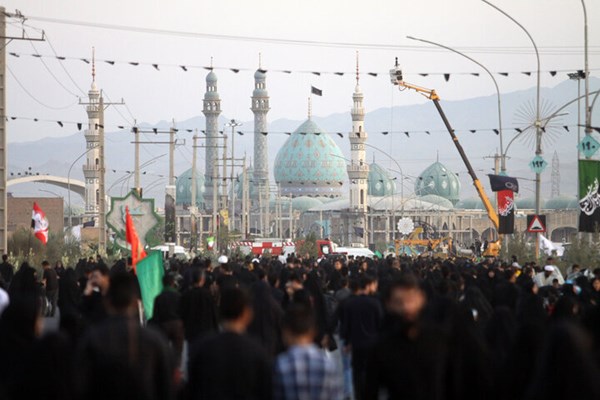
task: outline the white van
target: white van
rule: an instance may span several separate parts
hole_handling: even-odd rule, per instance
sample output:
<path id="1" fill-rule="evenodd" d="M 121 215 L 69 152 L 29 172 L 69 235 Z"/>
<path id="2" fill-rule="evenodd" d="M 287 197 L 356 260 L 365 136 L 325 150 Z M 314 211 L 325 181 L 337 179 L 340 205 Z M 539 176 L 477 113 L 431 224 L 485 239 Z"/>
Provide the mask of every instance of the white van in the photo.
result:
<path id="1" fill-rule="evenodd" d="M 342 254 L 348 257 L 352 256 L 355 258 L 359 257 L 374 258 L 375 254 L 369 249 L 365 247 L 337 247 L 335 254 Z"/>
<path id="2" fill-rule="evenodd" d="M 190 258 L 189 254 L 186 252 L 183 246 L 176 246 L 178 245 L 174 246 L 174 253 L 177 258 L 183 260 L 189 260 Z M 151 250 L 154 251 L 161 251 L 164 259 L 168 258 L 169 254 L 169 246 L 167 245 L 157 245 L 159 246 L 152 247 Z"/>

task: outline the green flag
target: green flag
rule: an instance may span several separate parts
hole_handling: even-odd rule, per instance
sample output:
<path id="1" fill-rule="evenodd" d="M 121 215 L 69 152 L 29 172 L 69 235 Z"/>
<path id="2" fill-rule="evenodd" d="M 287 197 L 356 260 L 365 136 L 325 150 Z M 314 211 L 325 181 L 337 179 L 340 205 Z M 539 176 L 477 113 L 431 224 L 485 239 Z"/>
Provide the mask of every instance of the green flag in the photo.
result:
<path id="1" fill-rule="evenodd" d="M 595 232 L 600 226 L 600 187 L 599 183 L 600 177 L 600 161 L 594 160 L 579 160 L 579 204 L 580 208 L 579 227 L 579 232 Z"/>
<path id="2" fill-rule="evenodd" d="M 136 272 L 140 288 L 143 306 L 145 311 L 145 315 L 148 320 L 152 317 L 153 313 L 154 300 L 163 291 L 163 285 L 162 280 L 164 273 L 162 254 L 159 250 L 151 253 L 143 259 L 138 262 L 136 268 Z"/>

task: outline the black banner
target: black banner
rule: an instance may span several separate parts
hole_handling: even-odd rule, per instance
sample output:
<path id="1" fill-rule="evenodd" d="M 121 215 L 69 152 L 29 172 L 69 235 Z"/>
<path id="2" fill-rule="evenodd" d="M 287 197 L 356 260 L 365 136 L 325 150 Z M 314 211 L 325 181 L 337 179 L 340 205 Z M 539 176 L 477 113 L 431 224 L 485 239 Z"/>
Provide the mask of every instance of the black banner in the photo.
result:
<path id="1" fill-rule="evenodd" d="M 499 219 L 499 223 L 498 234 L 514 234 L 514 217 L 515 213 L 514 206 L 514 192 L 511 190 L 502 190 L 497 193 L 498 215 Z"/>
<path id="2" fill-rule="evenodd" d="M 505 190 L 510 190 L 518 193 L 519 187 L 517 179 L 512 177 L 501 175 L 494 175 L 490 174 L 489 177 L 492 191 L 497 192 Z"/>

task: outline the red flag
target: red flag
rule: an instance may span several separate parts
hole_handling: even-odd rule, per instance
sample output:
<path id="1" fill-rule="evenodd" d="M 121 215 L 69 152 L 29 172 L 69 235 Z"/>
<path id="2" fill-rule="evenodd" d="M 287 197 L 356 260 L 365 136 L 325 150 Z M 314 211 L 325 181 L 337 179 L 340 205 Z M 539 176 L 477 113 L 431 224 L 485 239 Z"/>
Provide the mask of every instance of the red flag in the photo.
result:
<path id="1" fill-rule="evenodd" d="M 45 214 L 41 208 L 34 201 L 33 205 L 32 218 L 31 226 L 34 231 L 34 235 L 45 245 L 48 240 L 48 221 Z"/>
<path id="2" fill-rule="evenodd" d="M 140 241 L 134 225 L 133 220 L 129 212 L 129 209 L 126 205 L 126 242 L 130 244 L 131 248 L 132 266 L 135 272 L 137 262 L 146 257 L 146 253 L 143 248 Z"/>

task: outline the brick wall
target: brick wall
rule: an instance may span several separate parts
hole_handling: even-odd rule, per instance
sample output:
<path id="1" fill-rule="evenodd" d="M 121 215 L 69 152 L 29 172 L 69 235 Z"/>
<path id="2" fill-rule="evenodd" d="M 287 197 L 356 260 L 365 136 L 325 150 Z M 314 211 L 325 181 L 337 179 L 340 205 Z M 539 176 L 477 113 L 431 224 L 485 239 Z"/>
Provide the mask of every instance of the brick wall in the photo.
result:
<path id="1" fill-rule="evenodd" d="M 7 209 L 8 221 L 8 232 L 9 234 L 21 227 L 29 229 L 31 226 L 32 211 L 34 201 L 44 211 L 49 222 L 49 230 L 54 233 L 62 233 L 64 226 L 64 199 L 60 198 L 8 197 Z"/>

